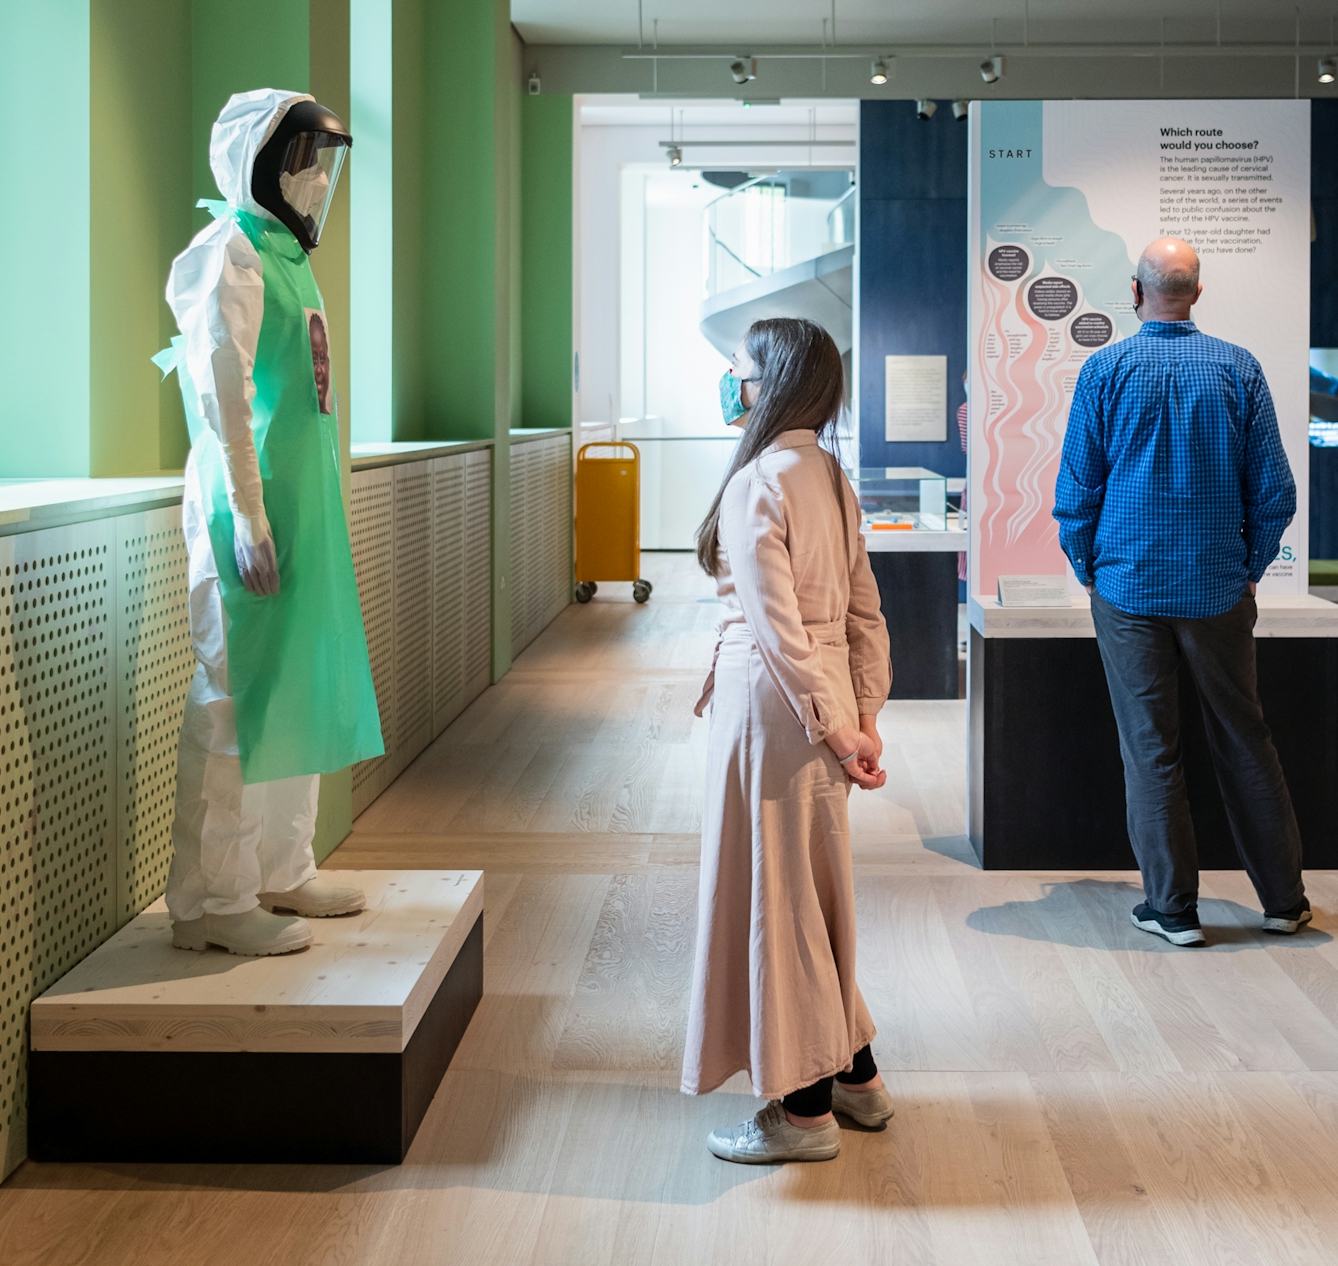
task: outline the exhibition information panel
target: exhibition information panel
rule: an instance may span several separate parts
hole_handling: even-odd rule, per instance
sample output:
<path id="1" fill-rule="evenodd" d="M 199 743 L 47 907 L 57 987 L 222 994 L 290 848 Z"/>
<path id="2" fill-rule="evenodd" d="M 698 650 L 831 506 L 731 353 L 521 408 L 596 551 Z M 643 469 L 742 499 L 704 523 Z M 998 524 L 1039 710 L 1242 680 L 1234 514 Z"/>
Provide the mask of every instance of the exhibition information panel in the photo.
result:
<path id="1" fill-rule="evenodd" d="M 1067 574 L 1073 591 L 1079 588 L 1062 552 L 1051 511 L 1065 429 L 1078 373 L 1093 351 L 1138 332 L 1129 285 L 1140 254 L 1149 241 L 1168 235 L 1185 238 L 1200 254 L 1204 292 L 1192 315 L 1201 331 L 1244 346 L 1259 359 L 1275 400 L 1284 447 L 1297 479 L 1298 511 L 1260 588 L 1266 595 L 1307 592 L 1309 272 L 1309 101 L 1090 101 L 973 103 L 970 119 L 970 593 L 994 595 L 999 576 Z"/>

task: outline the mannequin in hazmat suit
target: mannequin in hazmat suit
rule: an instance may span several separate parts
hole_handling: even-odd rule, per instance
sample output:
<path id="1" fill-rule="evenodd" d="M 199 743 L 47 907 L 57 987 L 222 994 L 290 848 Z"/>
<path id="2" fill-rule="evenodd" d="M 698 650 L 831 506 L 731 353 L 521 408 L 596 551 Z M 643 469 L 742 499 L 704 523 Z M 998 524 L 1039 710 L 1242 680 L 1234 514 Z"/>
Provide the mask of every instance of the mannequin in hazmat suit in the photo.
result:
<path id="1" fill-rule="evenodd" d="M 246 955 L 286 953 L 310 944 L 309 918 L 361 910 L 363 893 L 319 876 L 312 853 L 320 776 L 384 752 L 341 495 L 339 444 L 325 315 L 310 263 L 351 137 L 341 121 L 307 95 L 267 89 L 232 96 L 213 127 L 209 161 L 226 203 L 204 203 L 216 217 L 173 263 L 166 294 L 182 335 L 155 360 L 166 371 L 177 369 L 193 443 L 185 474 L 183 519 L 188 548 L 191 633 L 197 660 L 180 736 L 172 863 L 166 892 L 176 946 L 197 951 L 214 945 Z"/>

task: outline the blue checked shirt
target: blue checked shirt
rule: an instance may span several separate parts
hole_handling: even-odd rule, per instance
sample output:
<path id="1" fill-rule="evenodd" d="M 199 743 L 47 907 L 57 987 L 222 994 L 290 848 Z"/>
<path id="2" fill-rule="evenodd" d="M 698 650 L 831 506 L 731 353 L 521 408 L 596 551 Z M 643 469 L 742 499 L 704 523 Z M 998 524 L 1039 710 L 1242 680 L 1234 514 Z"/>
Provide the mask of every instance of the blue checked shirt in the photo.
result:
<path id="1" fill-rule="evenodd" d="M 1069 417 L 1054 501 L 1061 543 L 1081 584 L 1093 584 L 1106 602 L 1130 614 L 1198 618 L 1228 612 L 1277 555 L 1281 536 L 1296 511 L 1295 485 L 1281 441 L 1271 395 L 1259 363 L 1247 350 L 1201 333 L 1192 322 L 1147 321 L 1136 335 L 1092 354 L 1080 372 Z"/>

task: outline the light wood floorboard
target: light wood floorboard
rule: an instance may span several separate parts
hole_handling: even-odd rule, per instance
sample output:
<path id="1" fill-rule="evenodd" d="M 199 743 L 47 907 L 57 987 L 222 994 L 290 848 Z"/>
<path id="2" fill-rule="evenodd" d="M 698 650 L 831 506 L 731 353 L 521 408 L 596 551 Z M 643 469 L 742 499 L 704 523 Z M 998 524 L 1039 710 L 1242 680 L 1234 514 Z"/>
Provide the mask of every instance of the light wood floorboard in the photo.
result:
<path id="1" fill-rule="evenodd" d="M 484 867 L 486 994 L 403 1167 L 24 1165 L 0 1191 L 0 1260 L 5 1266 L 505 1264 L 896 1263 L 900 1266 L 1214 1266 L 1335 1263 L 1338 1250 L 1338 874 L 1309 875 L 1317 929 L 1290 942 L 1264 938 L 1250 885 L 1238 871 L 1205 874 L 1202 913 L 1214 941 L 1207 951 L 1179 951 L 1130 927 L 1136 874 L 980 873 L 963 834 L 966 712 L 962 702 L 889 703 L 882 718 L 889 786 L 851 799 L 862 986 L 880 1029 L 874 1050 L 899 1107 L 886 1131 L 843 1130 L 842 1157 L 827 1165 L 756 1168 L 722 1165 L 704 1150 L 706 1131 L 756 1110 L 742 1076 L 704 1099 L 677 1092 L 693 946 L 705 723 L 691 716 L 720 610 L 686 556 L 646 555 L 643 570 L 657 585 L 649 605 L 633 605 L 626 586 L 603 586 L 593 604 L 570 607 L 362 817 L 330 863 L 342 869 Z"/>

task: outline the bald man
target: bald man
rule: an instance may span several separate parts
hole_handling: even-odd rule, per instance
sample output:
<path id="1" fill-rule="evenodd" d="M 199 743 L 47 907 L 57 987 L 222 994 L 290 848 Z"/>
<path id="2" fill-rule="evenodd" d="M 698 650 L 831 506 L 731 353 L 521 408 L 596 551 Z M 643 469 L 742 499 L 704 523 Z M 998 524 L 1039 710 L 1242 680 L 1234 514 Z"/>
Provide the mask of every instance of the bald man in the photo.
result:
<path id="1" fill-rule="evenodd" d="M 1197 852 L 1181 763 L 1178 675 L 1187 671 L 1197 686 L 1213 760 L 1236 846 L 1264 910 L 1264 931 L 1292 935 L 1312 918 L 1301 879 L 1301 843 L 1292 804 L 1257 694 L 1254 638 L 1256 585 L 1278 552 L 1281 535 L 1295 513 L 1296 495 L 1267 383 L 1255 357 L 1242 348 L 1201 333 L 1190 318 L 1201 291 L 1197 254 L 1182 239 L 1161 238 L 1144 250 L 1133 279 L 1134 308 L 1143 324 L 1137 335 L 1099 350 L 1082 366 L 1072 403 L 1054 500 L 1061 545 L 1091 597 L 1093 619 L 1120 736 L 1129 836 L 1142 873 L 1146 900 L 1131 912 L 1134 925 L 1180 946 L 1205 944 L 1198 916 Z"/>

